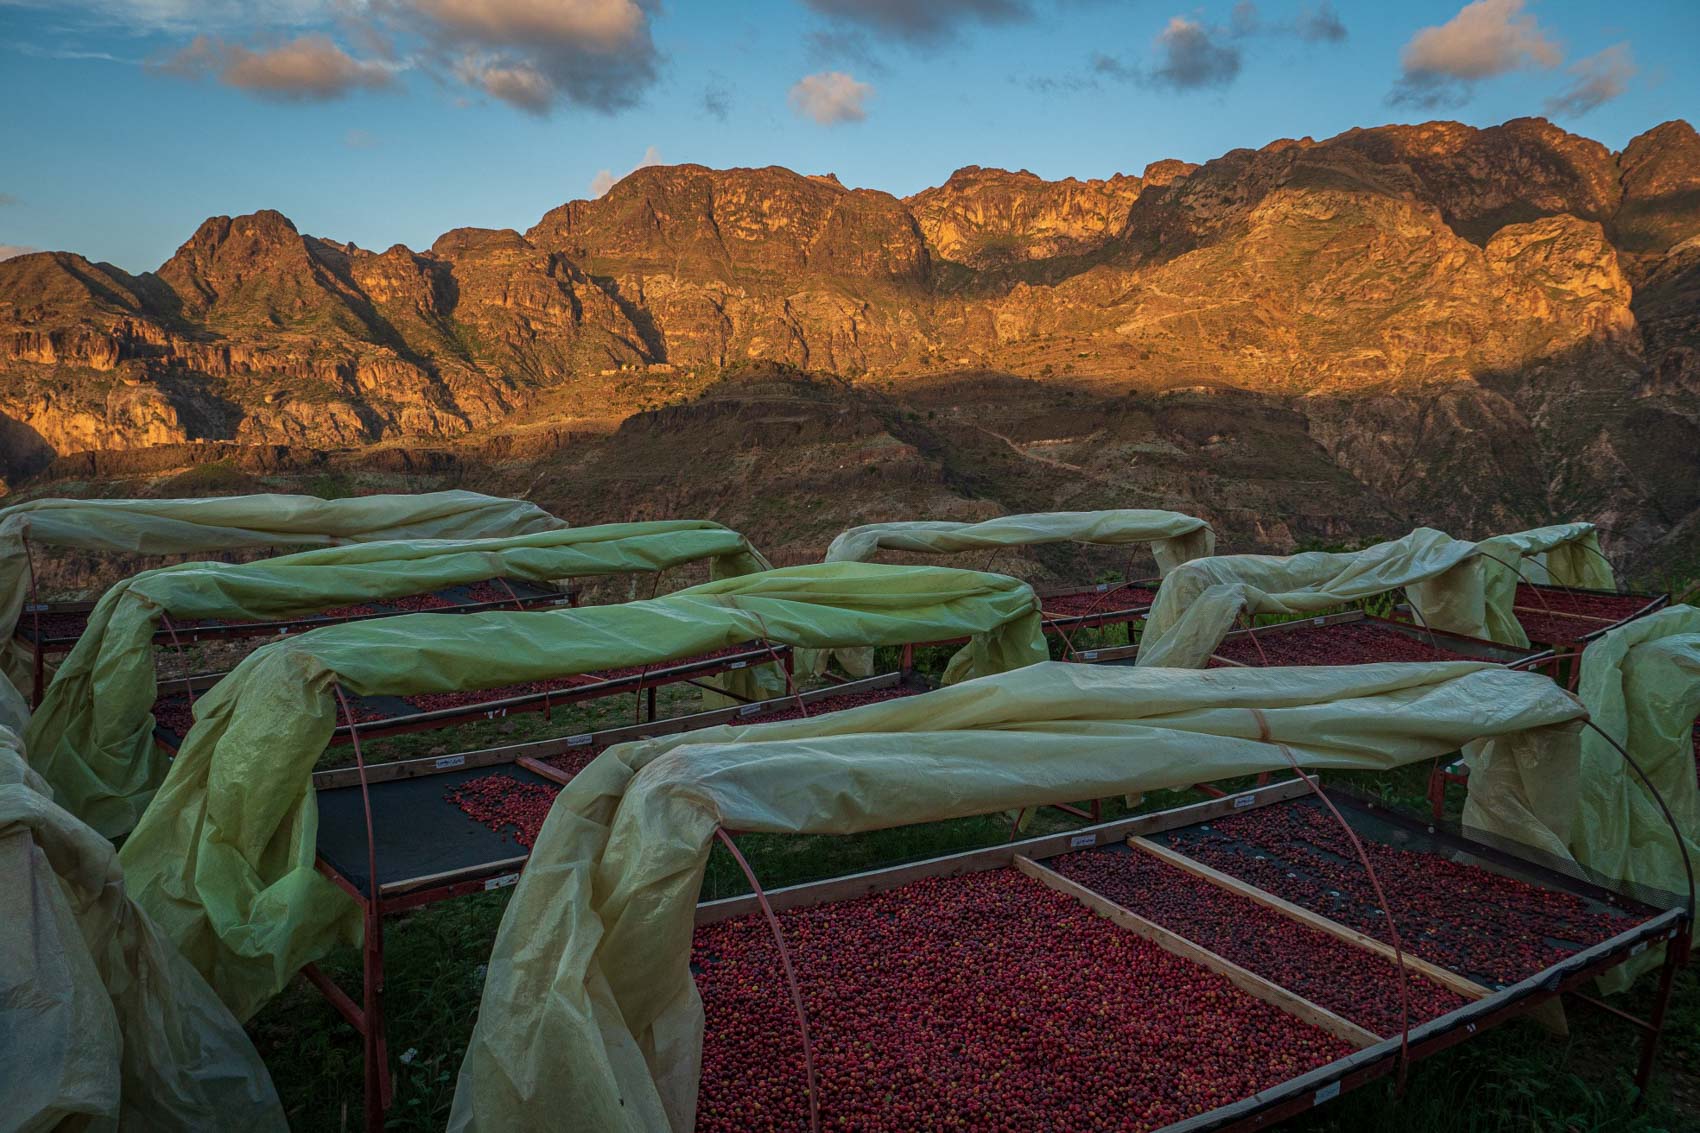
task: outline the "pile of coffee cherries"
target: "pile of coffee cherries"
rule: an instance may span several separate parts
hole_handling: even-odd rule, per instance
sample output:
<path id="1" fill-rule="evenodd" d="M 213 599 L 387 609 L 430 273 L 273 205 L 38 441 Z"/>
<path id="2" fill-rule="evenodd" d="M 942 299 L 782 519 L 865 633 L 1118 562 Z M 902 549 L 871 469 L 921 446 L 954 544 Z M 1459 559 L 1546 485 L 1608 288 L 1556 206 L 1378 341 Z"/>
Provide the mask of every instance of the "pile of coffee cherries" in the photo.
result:
<path id="1" fill-rule="evenodd" d="M 1389 627 L 1367 622 L 1346 622 L 1258 633 L 1254 643 L 1246 634 L 1227 638 L 1215 652 L 1217 656 L 1251 666 L 1351 665 L 1382 662 L 1465 660 L 1471 659 L 1434 644 L 1424 636 L 1411 637 Z"/>
<path id="2" fill-rule="evenodd" d="M 1559 614 L 1577 614 L 1595 618 L 1619 620 L 1633 616 L 1646 606 L 1648 599 L 1640 596 L 1593 593 L 1518 584 L 1514 605 L 1523 609 Z"/>
<path id="3" fill-rule="evenodd" d="M 404 612 L 425 612 L 445 609 L 454 606 L 453 602 L 439 594 L 430 593 L 392 599 L 387 603 L 397 610 Z"/>
<path id="4" fill-rule="evenodd" d="M 915 695 L 922 690 L 897 686 L 842 694 L 806 703 L 806 714 L 810 717 L 817 717 L 840 711 Z M 752 724 L 773 722 L 800 718 L 805 715 L 804 708 L 793 702 L 784 707 L 777 707 L 753 716 L 747 722 Z M 742 723 L 747 721 L 738 720 L 734 723 Z"/>
<path id="5" fill-rule="evenodd" d="M 1068 617 L 1108 613 L 1147 608 L 1155 601 L 1155 591 L 1138 587 L 1115 588 L 1109 591 L 1050 596 L 1041 599 L 1043 614 L 1048 617 Z"/>
<path id="6" fill-rule="evenodd" d="M 532 846 L 560 788 L 552 784 L 529 782 L 498 772 L 464 781 L 446 792 L 444 798 L 477 822 L 498 833 L 506 834 L 527 850 Z"/>
<path id="7" fill-rule="evenodd" d="M 472 690 L 456 690 L 443 692 L 411 695 L 401 698 L 422 712 L 468 707 L 518 697 L 551 692 L 559 692 L 592 683 L 595 678 L 587 675 L 574 675 L 533 681 L 490 689 Z"/>
<path id="8" fill-rule="evenodd" d="M 1384 1038 L 1402 1031 L 1399 973 L 1394 963 L 1143 853 L 1093 849 L 1046 861 L 1048 866 L 1135 913 Z M 1464 1006 L 1469 1001 L 1415 973 L 1407 972 L 1411 1027 Z"/>
<path id="9" fill-rule="evenodd" d="M 1146 942 L 1038 882 L 1008 869 L 951 878 L 927 879 L 866 898 L 780 913 L 807 1012 L 817 1064 L 823 1129 L 1149 1130 L 1229 1103 L 1346 1055 L 1346 1044 L 1238 990 L 1224 978 Z M 698 1132 L 807 1129 L 808 1096 L 803 1050 L 775 943 L 760 914 L 698 928 L 691 963 L 707 1014 L 697 1120 Z"/>
<path id="10" fill-rule="evenodd" d="M 319 616 L 327 619 L 340 620 L 349 620 L 372 617 L 382 612 L 376 607 L 364 604 L 358 604 L 337 607 L 320 611 Z"/>
<path id="11" fill-rule="evenodd" d="M 1538 886 L 1434 854 L 1399 849 L 1363 838 L 1362 842 L 1384 890 L 1404 947 L 1423 959 L 1493 986 L 1513 984 L 1625 929 L 1629 923 L 1575 895 Z M 1257 809 L 1172 835 L 1170 845 L 1193 859 L 1385 942 L 1392 937 L 1370 882 L 1347 837 L 1330 814 L 1308 803 Z"/>

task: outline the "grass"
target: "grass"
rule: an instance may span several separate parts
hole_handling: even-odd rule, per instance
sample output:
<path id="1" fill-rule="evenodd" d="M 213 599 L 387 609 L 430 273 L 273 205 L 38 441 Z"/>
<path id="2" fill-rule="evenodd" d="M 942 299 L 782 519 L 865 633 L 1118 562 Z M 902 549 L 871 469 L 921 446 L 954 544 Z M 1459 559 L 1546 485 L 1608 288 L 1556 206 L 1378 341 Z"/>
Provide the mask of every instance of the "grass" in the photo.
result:
<path id="1" fill-rule="evenodd" d="M 1700 977 L 1691 969 L 1680 974 L 1650 1099 L 1639 1113 L 1629 1103 L 1640 1034 L 1627 1023 L 1588 1005 L 1568 1003 L 1570 1036 L 1555 1039 L 1528 1022 L 1515 1022 L 1416 1065 L 1400 1098 L 1388 1081 L 1371 1084 L 1282 1127 L 1319 1133 L 1369 1130 L 1418 1133 L 1636 1133 L 1700 1129 Z M 505 890 L 431 905 L 390 920 L 386 930 L 386 1009 L 395 1094 L 389 1128 L 409 1131 L 440 1130 L 447 1119 L 460 1062 L 477 1016 L 485 964 L 510 892 Z M 361 1128 L 362 1083 L 360 1040 L 311 986 L 299 978 L 250 1022 L 249 1029 L 274 1078 L 293 1128 L 330 1131 Z M 766 888 L 795 884 L 995 844 L 1009 838 L 1009 818 L 995 815 L 846 836 L 744 835 L 738 844 Z M 632 721 L 637 699 L 626 696 L 560 711 L 547 723 L 539 714 L 500 721 L 498 739 L 486 724 L 375 742 L 374 758 L 400 758 L 614 726 Z M 1334 775 L 1331 779 L 1419 813 L 1426 811 L 1426 762 L 1379 775 Z M 704 899 L 746 892 L 743 874 L 722 848 L 715 847 L 704 879 Z M 320 965 L 358 998 L 361 960 L 356 950 L 342 950 Z M 1644 1017 L 1651 1006 L 1656 978 L 1649 975 L 1617 1005 Z M 1044 833 L 1085 824 L 1054 810 L 1034 815 L 1027 833 Z M 665 689 L 661 702 L 666 716 L 696 710 L 696 692 Z M 1137 809 L 1160 810 L 1202 797 L 1191 792 L 1152 792 Z M 1118 644 L 1125 639 L 1117 626 L 1076 645 Z M 935 673 L 950 650 L 921 650 L 920 663 Z M 1130 813 L 1120 800 L 1105 800 L 1105 819 Z M 882 666 L 895 661 L 895 651 L 880 653 Z"/>

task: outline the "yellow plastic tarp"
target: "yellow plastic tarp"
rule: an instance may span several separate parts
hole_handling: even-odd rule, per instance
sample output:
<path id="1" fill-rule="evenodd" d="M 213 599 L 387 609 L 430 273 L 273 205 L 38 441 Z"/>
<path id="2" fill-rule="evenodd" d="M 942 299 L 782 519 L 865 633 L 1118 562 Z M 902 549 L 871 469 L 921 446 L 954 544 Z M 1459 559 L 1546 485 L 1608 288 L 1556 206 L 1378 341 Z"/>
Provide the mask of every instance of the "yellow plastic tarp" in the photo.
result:
<path id="1" fill-rule="evenodd" d="M 317 549 L 249 564 L 187 563 L 140 574 L 109 589 L 91 614 L 86 632 L 60 667 L 26 733 L 34 765 L 53 787 L 57 802 L 112 839 L 131 831 L 169 762 L 153 742 L 151 709 L 157 695 L 152 640 L 164 614 L 179 619 L 263 620 L 300 616 L 341 605 L 384 600 L 500 576 L 540 582 L 613 573 L 653 571 L 707 558 L 715 578 L 751 573 L 769 566 L 741 535 L 708 521 L 678 520 L 561 529 L 502 539 L 383 542 Z"/>
<path id="2" fill-rule="evenodd" d="M 125 873 L 138 900 L 240 1018 L 247 1018 L 301 967 L 341 942 L 356 942 L 360 926 L 352 901 L 314 868 L 318 816 L 310 775 L 337 722 L 336 683 L 357 694 L 409 694 L 492 687 L 596 670 L 655 664 L 759 639 L 800 647 L 828 648 L 971 636 L 953 663 L 946 680 L 1000 672 L 1047 658 L 1036 598 L 1028 585 L 1003 576 L 943 568 L 845 563 L 785 568 L 706 584 L 646 602 L 545 612 L 450 615 L 418 614 L 320 629 L 267 646 L 249 657 L 198 702 L 195 725 L 121 854 Z"/>
<path id="3" fill-rule="evenodd" d="M 1142 635 L 1137 662 L 1139 666 L 1201 668 L 1243 614 L 1311 614 L 1403 587 L 1422 623 L 1431 628 L 1480 637 L 1485 631 L 1485 601 L 1480 574 L 1471 562 L 1476 545 L 1456 540 L 1436 529 L 1420 528 L 1403 537 L 1351 553 L 1310 552 L 1289 556 L 1235 555 L 1195 560 L 1176 568 L 1164 579 Z"/>
<path id="4" fill-rule="evenodd" d="M 146 555 L 193 554 L 273 547 L 303 547 L 402 539 L 469 539 L 522 535 L 567 526 L 532 503 L 462 491 L 404 495 L 376 495 L 335 500 L 299 495 L 262 494 L 198 499 L 36 500 L 0 509 L 0 642 L 6 643 L 5 675 L 18 691 L 28 688 L 30 660 L 26 652 L 12 646 L 11 640 L 31 586 L 31 546 Z"/>
<path id="5" fill-rule="evenodd" d="M 1531 782 L 1501 780 L 1499 767 L 1471 765 L 1465 823 L 1474 828 L 1535 847 L 1562 866 L 1579 865 L 1582 873 L 1609 884 L 1623 884 L 1687 898 L 1687 878 L 1680 849 L 1650 790 L 1606 739 L 1590 729 L 1583 731 L 1579 769 L 1574 776 L 1542 776 Z M 1700 870 L 1700 790 L 1696 786 L 1692 729 L 1700 710 L 1700 609 L 1678 605 L 1615 628 L 1588 645 L 1582 656 L 1578 693 L 1594 724 L 1626 748 L 1675 817 L 1696 868 Z"/>
<path id="6" fill-rule="evenodd" d="M 1478 542 L 1487 616 L 1486 635 L 1492 640 L 1524 648 L 1531 644 L 1514 611 L 1516 588 L 1520 581 L 1593 589 L 1614 590 L 1616 583 L 1611 566 L 1602 553 L 1594 524 L 1580 522 L 1551 526 L 1493 537 Z"/>
<path id="7" fill-rule="evenodd" d="M 864 525 L 843 531 L 828 547 L 824 562 L 872 561 L 881 550 L 942 554 L 1069 542 L 1116 546 L 1148 542 L 1162 575 L 1184 562 L 1214 554 L 1215 532 L 1201 519 L 1169 510 L 1118 509 L 1097 511 L 1035 513 L 1007 516 L 974 523 L 942 521 L 897 521 Z M 871 675 L 874 666 L 871 650 L 840 650 L 836 655 L 847 672 L 857 676 Z M 826 654 L 812 654 L 799 659 L 806 671 L 821 672 L 827 663 Z"/>
<path id="8" fill-rule="evenodd" d="M 898 521 L 865 525 L 845 530 L 830 543 L 824 562 L 871 561 L 881 549 L 936 554 L 1069 542 L 1105 545 L 1150 544 L 1160 572 L 1165 574 L 1183 562 L 1214 554 L 1214 533 L 1204 520 L 1172 511 L 1138 509 L 1117 509 L 1096 511 L 1036 513 L 1006 516 L 973 523 L 938 521 Z"/>
<path id="9" fill-rule="evenodd" d="M 27 1133 L 66 1131 L 241 1129 L 258 1133 L 288 1129 L 265 1066 L 235 1018 L 127 895 L 115 851 L 107 841 L 50 800 L 44 783 L 26 766 L 15 733 L 0 727 L 0 1128 Z"/>
<path id="10" fill-rule="evenodd" d="M 1045 664 L 923 695 L 819 717 L 755 726 L 728 726 L 618 746 L 603 753 L 558 796 L 503 919 L 492 954 L 477 1023 L 458 1081 L 450 1130 L 548 1130 L 566 1113 L 585 1129 L 685 1132 L 692 1129 L 704 1017 L 688 966 L 695 906 L 715 830 L 840 834 L 1195 783 L 1289 766 L 1277 748 L 1260 740 L 1259 708 L 1270 735 L 1309 768 L 1381 770 L 1433 757 L 1471 742 L 1574 763 L 1579 705 L 1548 679 L 1473 662 L 1345 667 L 1195 671 Z"/>

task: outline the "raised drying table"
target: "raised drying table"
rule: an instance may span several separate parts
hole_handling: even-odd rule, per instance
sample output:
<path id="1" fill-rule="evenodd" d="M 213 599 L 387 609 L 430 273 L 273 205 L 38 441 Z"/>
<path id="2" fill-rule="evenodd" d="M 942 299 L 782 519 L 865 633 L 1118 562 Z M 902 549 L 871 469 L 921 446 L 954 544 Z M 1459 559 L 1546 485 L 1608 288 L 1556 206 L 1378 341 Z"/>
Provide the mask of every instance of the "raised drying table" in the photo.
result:
<path id="1" fill-rule="evenodd" d="M 1374 987 L 1378 977 L 1396 974 L 1384 942 L 1183 854 L 1210 831 L 1260 813 L 1312 807 L 1308 783 L 1292 779 L 1204 803 L 766 894 L 784 926 L 814 1042 L 822 1124 L 894 1129 L 949 1122 L 1196 1131 L 1261 1129 L 1397 1070 L 1401 1054 L 1399 1010 L 1329 989 Z M 1491 917 L 1506 886 L 1582 916 L 1584 936 L 1512 970 L 1516 980 L 1494 988 L 1420 956 L 1425 933 L 1416 918 L 1405 929 L 1419 945 L 1405 964 L 1414 986 L 1408 1057 L 1423 1059 L 1541 1006 L 1651 946 L 1669 945 L 1635 1080 L 1645 1089 L 1675 968 L 1685 959 L 1687 908 L 1655 909 L 1548 872 L 1512 855 L 1425 828 L 1361 800 L 1336 794 L 1334 801 L 1383 866 L 1391 853 L 1452 874 L 1469 869 L 1486 890 L 1450 897 L 1456 910 Z M 699 904 L 693 966 L 707 1015 L 698 1129 L 731 1129 L 755 1107 L 782 1126 L 807 1127 L 807 1095 L 796 1027 L 756 896 Z M 1175 892 L 1178 878 L 1198 887 L 1214 918 L 1149 895 Z M 1159 885 L 1123 885 L 1118 875 L 1147 867 L 1167 871 Z M 1263 946 L 1248 947 L 1242 924 L 1250 910 L 1262 918 Z M 1054 899 L 1060 894 L 1109 923 L 1093 927 Z M 1016 924 L 1024 918 L 1043 928 L 1037 941 Z"/>
<path id="2" fill-rule="evenodd" d="M 362 1038 L 367 1090 L 387 1111 L 391 1090 L 382 1001 L 384 918 L 431 903 L 515 885 L 554 795 L 597 754 L 614 744 L 730 723 L 761 723 L 802 714 L 827 712 L 926 691 L 930 683 L 914 674 L 896 672 L 813 691 L 657 721 L 587 733 L 428 757 L 314 772 L 313 783 L 319 813 L 316 868 L 359 904 L 364 922 L 362 973 L 363 1003 L 355 1000 L 315 964 L 302 971 Z M 671 669 L 598 679 L 582 687 L 596 697 L 648 687 L 665 676 L 723 671 L 742 653 L 720 657 L 716 669 L 688 661 Z M 475 718 L 496 719 L 502 714 L 488 705 L 434 715 L 438 727 Z M 383 727 L 355 722 L 360 739 Z M 753 657 L 772 662 L 774 652 L 764 647 Z"/>
<path id="3" fill-rule="evenodd" d="M 181 647 L 202 642 L 260 639 L 303 632 L 328 625 L 395 616 L 411 612 L 468 613 L 499 609 L 536 609 L 577 602 L 578 589 L 563 590 L 526 580 L 496 578 L 393 599 L 333 608 L 293 618 L 254 621 L 172 620 L 167 613 L 152 638 L 156 647 Z M 83 636 L 95 602 L 31 603 L 26 606 L 14 635 L 31 652 L 34 672 L 33 702 L 38 705 L 45 692 L 47 659 L 68 654 Z"/>

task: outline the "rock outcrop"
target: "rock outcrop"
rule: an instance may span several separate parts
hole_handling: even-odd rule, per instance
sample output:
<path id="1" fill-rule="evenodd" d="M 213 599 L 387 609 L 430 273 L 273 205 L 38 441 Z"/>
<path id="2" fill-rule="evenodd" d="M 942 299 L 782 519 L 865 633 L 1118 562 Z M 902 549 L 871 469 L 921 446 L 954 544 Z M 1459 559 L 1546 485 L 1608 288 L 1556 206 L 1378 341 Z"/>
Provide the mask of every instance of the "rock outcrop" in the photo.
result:
<path id="1" fill-rule="evenodd" d="M 1287 139 L 1204 163 L 1154 162 L 1136 176 L 1049 182 L 1030 173 L 968 167 L 906 200 L 779 168 L 715 170 L 692 165 L 638 169 L 597 200 L 565 203 L 526 231 L 457 229 L 420 252 L 398 245 L 380 253 L 301 233 L 278 212 L 209 219 L 158 272 L 135 275 L 64 252 L 0 261 L 0 477 L 18 479 L 73 451 L 231 442 L 318 450 L 446 444 L 460 437 L 488 446 L 513 430 L 601 426 L 697 392 L 725 369 L 760 361 L 869 381 L 899 400 L 909 387 L 982 389 L 997 372 L 1106 398 L 1238 395 L 1237 410 L 1295 423 L 1369 502 L 1363 512 L 1478 530 L 1587 514 L 1655 557 L 1700 529 L 1700 467 L 1677 455 L 1700 422 L 1700 137 L 1683 121 L 1658 126 L 1617 153 L 1535 118 L 1482 130 L 1451 122 L 1354 130 L 1328 140 Z M 1228 509 L 1249 491 L 1215 478 Z M 1272 518 L 1261 525 L 1275 545 L 1285 536 Z"/>

